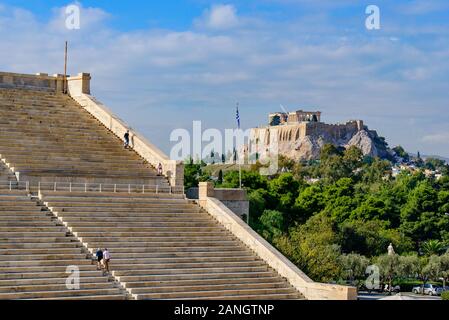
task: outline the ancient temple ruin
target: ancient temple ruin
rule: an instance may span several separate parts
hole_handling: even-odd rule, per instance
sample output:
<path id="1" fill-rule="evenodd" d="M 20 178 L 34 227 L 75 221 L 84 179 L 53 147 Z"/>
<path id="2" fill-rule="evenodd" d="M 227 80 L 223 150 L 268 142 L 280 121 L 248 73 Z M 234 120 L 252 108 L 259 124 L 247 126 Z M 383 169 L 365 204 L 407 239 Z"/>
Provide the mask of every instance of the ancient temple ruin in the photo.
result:
<path id="1" fill-rule="evenodd" d="M 347 148 L 352 145 L 359 147 L 365 155 L 385 157 L 386 153 L 386 147 L 383 141 L 378 136 L 376 131 L 369 130 L 362 120 L 350 120 L 345 123 L 331 124 L 322 122 L 322 112 L 318 111 L 306 111 L 300 110 L 293 112 L 277 112 L 269 114 L 269 125 L 251 129 L 250 140 L 250 145 L 254 146 L 258 145 L 257 148 L 248 148 L 253 149 L 251 153 L 255 152 L 259 155 L 265 154 L 269 149 L 274 140 L 279 145 L 279 153 L 293 159 L 300 160 L 305 160 L 318 159 L 320 154 L 321 147 L 328 143 Z"/>

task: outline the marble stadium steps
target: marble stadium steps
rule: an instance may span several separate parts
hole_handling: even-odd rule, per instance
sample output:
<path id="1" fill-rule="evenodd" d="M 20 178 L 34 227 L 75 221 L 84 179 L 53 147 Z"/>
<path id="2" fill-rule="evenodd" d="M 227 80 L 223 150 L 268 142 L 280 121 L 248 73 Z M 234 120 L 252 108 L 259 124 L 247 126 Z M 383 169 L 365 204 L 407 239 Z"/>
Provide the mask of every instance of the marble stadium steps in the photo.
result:
<path id="1" fill-rule="evenodd" d="M 3 190 L 16 189 L 18 185 L 17 179 L 10 169 L 5 166 L 1 159 L 0 160 L 0 190 L 5 189 Z"/>
<path id="2" fill-rule="evenodd" d="M 87 180 L 97 182 L 103 180 L 108 182 L 146 184 L 168 186 L 166 178 L 157 176 L 155 169 L 136 153 L 130 150 L 124 150 L 122 141 L 114 135 L 73 100 L 66 95 L 30 90 L 0 89 L 0 156 L 16 172 L 20 172 L 23 181 L 26 177 L 34 177 L 40 179 L 80 182 Z"/>
<path id="3" fill-rule="evenodd" d="M 0 182 L 7 182 L 12 181 L 16 182 L 16 178 L 12 172 L 5 166 L 3 162 L 0 161 Z"/>
<path id="4" fill-rule="evenodd" d="M 97 247 L 110 249 L 112 258 L 110 267 L 115 278 L 132 294 L 139 299 L 302 299 L 301 295 L 263 261 L 205 212 L 179 195 L 161 194 L 95 193 L 43 192 L 42 200 L 59 218 L 89 249 L 93 253 Z"/>
<path id="5" fill-rule="evenodd" d="M 87 300 L 126 299 L 126 294 L 99 271 L 89 258 L 89 254 L 78 240 L 70 234 L 67 228 L 60 224 L 51 212 L 47 211 L 34 200 L 24 191 L 10 191 L 0 190 L 0 300 L 39 299 L 80 299 Z M 72 265 L 80 268 L 80 290 L 69 290 L 66 286 L 67 273 L 65 268 Z"/>

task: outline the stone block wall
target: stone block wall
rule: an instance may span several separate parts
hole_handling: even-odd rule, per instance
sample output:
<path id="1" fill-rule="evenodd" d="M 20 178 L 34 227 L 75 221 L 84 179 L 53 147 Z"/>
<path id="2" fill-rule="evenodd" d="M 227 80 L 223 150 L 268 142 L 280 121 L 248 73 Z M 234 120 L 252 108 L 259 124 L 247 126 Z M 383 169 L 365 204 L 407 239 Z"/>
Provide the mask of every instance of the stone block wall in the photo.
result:
<path id="1" fill-rule="evenodd" d="M 214 198 L 220 201 L 228 208 L 234 213 L 241 218 L 247 217 L 249 214 L 249 202 L 246 190 L 240 189 L 215 189 L 213 182 L 201 182 L 198 191 L 198 195 L 200 202 L 209 197 Z M 187 192 L 195 196 L 195 189 Z"/>
<path id="2" fill-rule="evenodd" d="M 14 73 L 0 72 L 0 87 L 7 88 L 24 88 L 54 92 L 63 92 L 64 75 L 58 74 L 51 76 L 45 73 L 39 73 L 35 75 L 29 74 L 22 74 Z"/>

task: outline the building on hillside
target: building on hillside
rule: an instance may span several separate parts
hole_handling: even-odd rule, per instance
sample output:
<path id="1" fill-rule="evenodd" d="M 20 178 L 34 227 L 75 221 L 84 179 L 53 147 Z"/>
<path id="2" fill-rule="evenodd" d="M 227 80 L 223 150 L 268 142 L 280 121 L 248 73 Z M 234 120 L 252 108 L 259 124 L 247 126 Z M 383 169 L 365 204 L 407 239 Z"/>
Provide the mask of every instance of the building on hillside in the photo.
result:
<path id="1" fill-rule="evenodd" d="M 275 142 L 278 147 L 278 153 L 294 160 L 312 160 L 319 159 L 321 148 L 326 144 L 332 144 L 338 147 L 347 148 L 351 146 L 356 146 L 361 149 L 364 155 L 368 155 L 376 157 L 387 157 L 387 146 L 384 140 L 378 136 L 376 131 L 369 130 L 362 120 L 352 120 L 345 123 L 333 124 L 327 124 L 322 121 L 322 112 L 318 111 L 307 111 L 300 110 L 293 112 L 277 112 L 269 114 L 269 121 L 268 126 L 260 127 L 251 129 L 249 144 L 244 150 L 250 155 L 257 154 L 255 158 L 264 157 L 272 148 Z"/>
<path id="2" fill-rule="evenodd" d="M 308 111 L 298 110 L 298 111 L 286 113 L 284 112 L 278 112 L 269 114 L 269 122 L 270 126 L 274 126 L 286 124 L 295 124 L 303 122 L 321 122 L 321 112 L 317 111 Z"/>

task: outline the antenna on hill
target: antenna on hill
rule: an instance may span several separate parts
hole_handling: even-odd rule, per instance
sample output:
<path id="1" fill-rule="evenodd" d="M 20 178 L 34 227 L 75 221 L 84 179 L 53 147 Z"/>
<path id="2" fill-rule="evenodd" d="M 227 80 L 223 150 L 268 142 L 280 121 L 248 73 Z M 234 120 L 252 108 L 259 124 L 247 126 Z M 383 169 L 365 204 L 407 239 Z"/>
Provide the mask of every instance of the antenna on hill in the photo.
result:
<path id="1" fill-rule="evenodd" d="M 65 41 L 65 49 L 64 66 L 64 74 L 63 89 L 63 93 L 66 94 L 67 94 L 67 85 L 68 87 L 67 80 L 67 68 L 68 50 L 68 41 Z"/>

